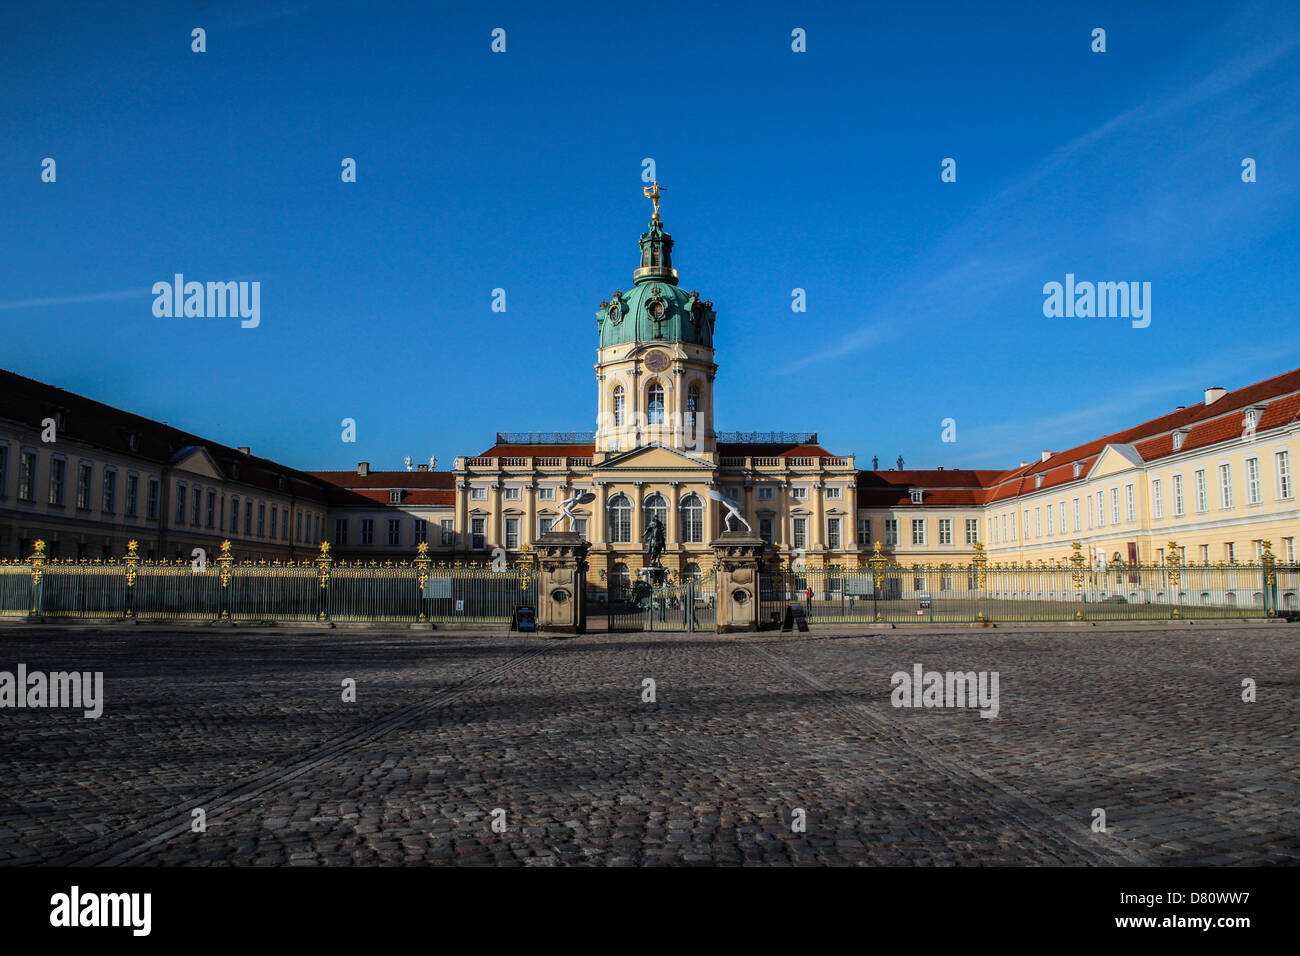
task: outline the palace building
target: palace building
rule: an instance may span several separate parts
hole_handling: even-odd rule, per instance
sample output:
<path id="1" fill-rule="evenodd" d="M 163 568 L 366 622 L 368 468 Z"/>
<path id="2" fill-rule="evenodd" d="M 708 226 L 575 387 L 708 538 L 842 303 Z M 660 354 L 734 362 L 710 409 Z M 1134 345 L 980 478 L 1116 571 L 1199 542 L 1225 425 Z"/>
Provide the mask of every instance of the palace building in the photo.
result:
<path id="1" fill-rule="evenodd" d="M 595 430 L 582 433 L 501 433 L 478 455 L 457 458 L 451 471 L 403 470 L 301 471 L 9 372 L 0 372 L 0 556 L 25 557 L 40 537 L 53 557 L 121 556 L 129 539 L 138 539 L 142 556 L 188 557 L 195 546 L 211 551 L 228 538 L 238 558 L 302 559 L 327 540 L 340 558 L 409 559 L 422 542 L 442 560 L 488 562 L 494 555 L 514 562 L 559 521 L 564 499 L 589 491 L 593 500 L 575 506 L 576 529 L 591 542 L 589 584 L 595 590 L 630 585 L 643 563 L 642 531 L 656 515 L 668 530 L 663 562 L 678 578 L 707 574 L 712 566 L 711 542 L 724 530 L 725 496 L 783 559 L 819 568 L 863 566 L 878 542 L 885 555 L 902 563 L 965 564 L 980 543 L 990 561 L 1023 562 L 1066 559 L 1077 540 L 1089 562 L 1160 563 L 1173 540 L 1183 563 L 1253 562 L 1269 541 L 1279 562 L 1294 564 L 1298 511 L 1293 465 L 1300 425 L 1300 369 L 1236 390 L 1205 388 L 1202 400 L 1121 431 L 1005 469 L 859 470 L 856 460 L 823 448 L 816 434 L 716 432 L 714 328 L 722 317 L 699 291 L 684 292 L 673 264 L 673 241 L 659 217 L 657 190 L 646 190 L 656 204 L 628 290 L 616 289 L 596 310 Z"/>

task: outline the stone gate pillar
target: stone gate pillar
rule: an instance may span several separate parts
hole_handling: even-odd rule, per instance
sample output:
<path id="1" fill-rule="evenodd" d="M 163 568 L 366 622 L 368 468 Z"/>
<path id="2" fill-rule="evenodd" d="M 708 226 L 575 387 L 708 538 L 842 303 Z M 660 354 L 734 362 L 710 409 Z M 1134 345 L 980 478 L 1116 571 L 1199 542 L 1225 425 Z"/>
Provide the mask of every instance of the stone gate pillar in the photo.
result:
<path id="1" fill-rule="evenodd" d="M 709 545 L 714 551 L 716 575 L 716 633 L 758 630 L 760 607 L 759 576 L 759 563 L 766 545 L 764 541 L 751 533 L 739 531 L 725 531 Z"/>
<path id="2" fill-rule="evenodd" d="M 557 634 L 580 634 L 586 632 L 586 584 L 589 544 L 578 532 L 551 531 L 539 538 L 535 544 L 537 559 L 536 593 L 537 597 L 537 622 L 539 631 Z"/>

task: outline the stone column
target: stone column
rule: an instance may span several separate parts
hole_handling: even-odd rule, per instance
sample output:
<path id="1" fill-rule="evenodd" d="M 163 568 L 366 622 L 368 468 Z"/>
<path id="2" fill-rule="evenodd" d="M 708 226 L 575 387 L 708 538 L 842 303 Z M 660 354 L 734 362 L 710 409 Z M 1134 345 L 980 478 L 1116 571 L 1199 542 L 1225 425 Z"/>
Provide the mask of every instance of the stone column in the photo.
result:
<path id="1" fill-rule="evenodd" d="M 607 487 L 605 483 L 596 481 L 596 499 L 593 505 L 589 529 L 590 537 L 599 547 L 604 548 L 608 546 L 607 512 Z"/>
<path id="2" fill-rule="evenodd" d="M 635 491 L 631 499 L 633 508 L 633 512 L 631 520 L 631 538 L 633 542 L 640 542 L 644 531 L 643 501 L 645 497 L 644 482 L 638 481 L 634 483 Z"/>
<path id="3" fill-rule="evenodd" d="M 536 550 L 537 560 L 536 575 L 537 622 L 539 631 L 556 635 L 586 633 L 586 615 L 585 596 L 589 545 L 577 532 L 552 531 L 538 539 Z"/>
<path id="4" fill-rule="evenodd" d="M 759 624 L 759 563 L 766 544 L 759 538 L 742 530 L 723 533 L 710 543 L 714 554 L 716 578 L 716 632 L 757 631 Z"/>
<path id="5" fill-rule="evenodd" d="M 680 547 L 681 532 L 680 527 L 680 501 L 682 496 L 678 481 L 672 481 L 670 485 L 670 492 L 667 498 L 667 549 L 676 553 Z"/>

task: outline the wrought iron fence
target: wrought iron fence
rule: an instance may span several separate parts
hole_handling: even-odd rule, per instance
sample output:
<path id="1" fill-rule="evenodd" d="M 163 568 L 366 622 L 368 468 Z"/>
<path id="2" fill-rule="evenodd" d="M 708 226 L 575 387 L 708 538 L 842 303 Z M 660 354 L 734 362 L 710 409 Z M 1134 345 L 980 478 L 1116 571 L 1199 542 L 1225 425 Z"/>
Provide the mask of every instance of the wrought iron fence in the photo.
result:
<path id="1" fill-rule="evenodd" d="M 311 622 L 510 623 L 518 606 L 534 604 L 531 572 L 527 566 L 498 569 L 454 563 L 434 564 L 423 545 L 412 562 L 335 562 L 325 544 L 316 558 L 299 562 L 235 562 L 226 543 L 215 563 L 142 561 L 132 541 L 123 560 L 53 560 L 44 555 L 44 542 L 37 541 L 34 555 L 24 562 L 0 562 L 0 616 L 64 619 L 133 619 L 149 621 Z"/>
<path id="2" fill-rule="evenodd" d="M 1119 565 L 1103 568 L 1054 565 L 1007 567 L 986 564 L 950 565 L 906 565 L 878 560 L 863 568 L 783 568 L 764 571 L 760 580 L 761 623 L 770 626 L 780 622 L 788 605 L 800 604 L 809 623 L 932 622 L 938 623 L 1230 619 L 1300 616 L 1300 567 L 1273 563 L 1205 565 Z"/>
<path id="3" fill-rule="evenodd" d="M 630 631 L 713 631 L 716 626 L 715 574 L 700 577 L 687 576 L 683 582 L 657 587 L 613 587 L 608 591 L 608 602 L 602 605 L 588 604 L 588 630 Z"/>

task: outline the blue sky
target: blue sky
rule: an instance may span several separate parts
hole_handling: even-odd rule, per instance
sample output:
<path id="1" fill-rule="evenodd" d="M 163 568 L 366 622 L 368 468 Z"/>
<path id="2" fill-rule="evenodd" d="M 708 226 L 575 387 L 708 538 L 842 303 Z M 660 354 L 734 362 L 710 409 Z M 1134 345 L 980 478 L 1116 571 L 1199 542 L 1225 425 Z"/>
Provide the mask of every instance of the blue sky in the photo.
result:
<path id="1" fill-rule="evenodd" d="M 0 41 L 0 144 L 0 366 L 303 468 L 386 467 L 483 451 L 499 430 L 594 429 L 595 306 L 617 287 L 628 288 L 650 205 L 641 195 L 642 158 L 654 158 L 682 282 L 715 302 L 718 428 L 816 430 L 831 451 L 915 467 L 1006 467 L 1195 401 L 1209 384 L 1233 388 L 1300 366 L 1296 279 L 1300 250 L 1300 5 L 1293 3 L 1014 3 L 589 4 L 205 2 L 11 5 Z M 189 279 L 261 281 L 261 325 L 245 330 L 233 319 L 154 317 L 151 285 L 180 271 Z M 1152 324 L 1143 330 L 1120 318 L 1044 318 L 1042 286 L 1069 273 L 1090 280 L 1152 283 Z M 358 160 L 357 183 L 340 182 L 342 157 Z M 207 53 L 191 53 L 191 28 L 207 30 Z M 939 181 L 944 157 L 957 159 L 957 182 Z M 357 443 L 341 442 L 342 418 L 357 420 Z M 1258 182 L 1241 182 L 1242 158 L 1256 159 Z M 40 182 L 43 158 L 57 160 L 57 182 Z M 807 312 L 791 312 L 791 289 L 806 289 Z M 1106 29 L 1106 53 L 1090 51 L 1092 28 Z M 956 419 L 957 442 L 941 443 L 942 419 Z M 793 28 L 807 31 L 807 53 L 791 52 Z M 507 290 L 507 312 L 490 311 L 495 287 Z M 506 53 L 490 52 L 495 27 L 506 29 Z"/>

